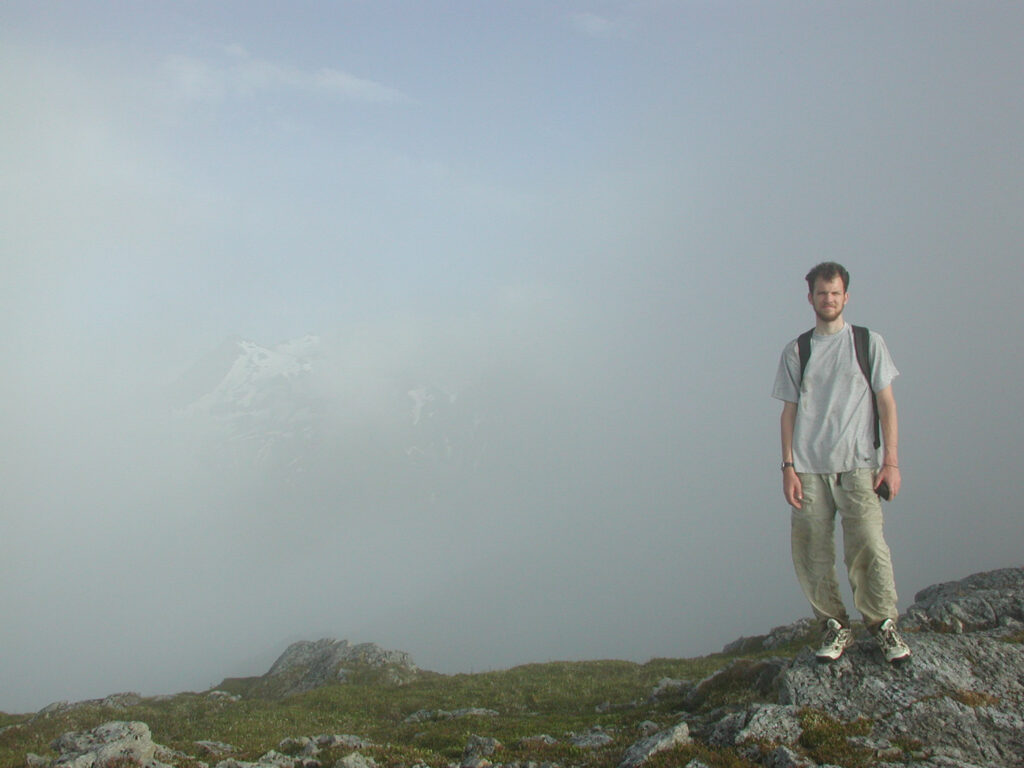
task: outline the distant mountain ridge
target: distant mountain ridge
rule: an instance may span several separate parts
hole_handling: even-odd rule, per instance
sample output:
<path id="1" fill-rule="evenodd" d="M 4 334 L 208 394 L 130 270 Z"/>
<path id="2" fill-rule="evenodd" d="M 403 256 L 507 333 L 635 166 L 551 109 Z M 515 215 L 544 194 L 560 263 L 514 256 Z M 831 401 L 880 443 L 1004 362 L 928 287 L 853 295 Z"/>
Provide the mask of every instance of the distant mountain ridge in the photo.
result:
<path id="1" fill-rule="evenodd" d="M 478 466 L 483 454 L 480 426 L 484 420 L 471 395 L 418 377 L 415 371 L 394 370 L 349 359 L 338 348 L 315 334 L 267 346 L 235 336 L 226 340 L 183 374 L 174 388 L 171 405 L 182 420 L 196 429 L 211 460 L 237 467 L 257 468 L 289 474 L 311 472 L 344 463 L 349 465 L 385 461 L 389 472 L 422 468 L 470 470 Z M 376 467 L 368 466 L 361 470 L 371 474 Z"/>

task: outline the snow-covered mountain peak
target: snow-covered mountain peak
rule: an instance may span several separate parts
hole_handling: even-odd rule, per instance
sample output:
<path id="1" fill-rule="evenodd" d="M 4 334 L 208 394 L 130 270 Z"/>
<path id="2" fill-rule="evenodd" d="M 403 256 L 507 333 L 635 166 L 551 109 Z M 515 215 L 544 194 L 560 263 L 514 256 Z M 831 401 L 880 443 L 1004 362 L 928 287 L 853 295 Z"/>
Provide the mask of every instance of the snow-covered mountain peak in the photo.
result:
<path id="1" fill-rule="evenodd" d="M 217 387 L 202 397 L 196 404 L 200 408 L 215 406 L 226 401 L 231 401 L 243 407 L 250 407 L 260 399 L 268 386 L 286 386 L 289 379 L 294 379 L 312 371 L 313 365 L 309 353 L 314 347 L 289 343 L 267 348 L 250 341 L 242 341 L 238 343 L 239 354 Z"/>
<path id="2" fill-rule="evenodd" d="M 478 452 L 480 416 L 472 404 L 476 398 L 463 399 L 454 387 L 419 382 L 434 380 L 424 371 L 373 362 L 374 356 L 352 360 L 341 345 L 329 347 L 319 336 L 310 335 L 269 346 L 236 337 L 228 340 L 192 368 L 179 389 L 178 414 L 202 428 L 208 446 L 221 451 L 233 465 L 286 466 L 290 471 L 315 466 L 330 467 L 335 459 L 376 456 L 377 460 L 412 461 L 418 467 L 435 463 L 475 463 Z"/>

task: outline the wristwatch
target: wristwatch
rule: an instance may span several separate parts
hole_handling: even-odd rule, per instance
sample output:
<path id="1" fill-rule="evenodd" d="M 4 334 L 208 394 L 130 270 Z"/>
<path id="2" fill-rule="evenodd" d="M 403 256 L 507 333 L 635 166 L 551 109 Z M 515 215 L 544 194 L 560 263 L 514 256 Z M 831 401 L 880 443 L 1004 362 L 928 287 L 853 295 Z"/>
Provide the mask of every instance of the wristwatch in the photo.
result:
<path id="1" fill-rule="evenodd" d="M 795 470 L 795 466 L 794 462 L 790 461 L 784 461 L 781 466 L 781 470 L 784 471 L 788 467 L 793 467 Z"/>

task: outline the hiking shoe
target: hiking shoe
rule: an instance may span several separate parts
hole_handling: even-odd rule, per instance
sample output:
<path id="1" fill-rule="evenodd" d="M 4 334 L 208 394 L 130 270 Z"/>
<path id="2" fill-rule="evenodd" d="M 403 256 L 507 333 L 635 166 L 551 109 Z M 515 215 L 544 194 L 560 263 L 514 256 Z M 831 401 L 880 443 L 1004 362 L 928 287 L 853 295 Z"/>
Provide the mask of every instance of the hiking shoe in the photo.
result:
<path id="1" fill-rule="evenodd" d="M 840 658 L 846 649 L 853 645 L 854 637 L 851 630 L 842 626 L 834 617 L 827 620 L 825 631 L 823 635 L 821 644 L 815 653 L 817 658 L 822 661 L 834 661 Z"/>
<path id="2" fill-rule="evenodd" d="M 896 623 L 891 619 L 886 619 L 878 629 L 877 640 L 887 662 L 898 662 L 908 659 L 911 655 L 911 651 L 897 630 Z"/>

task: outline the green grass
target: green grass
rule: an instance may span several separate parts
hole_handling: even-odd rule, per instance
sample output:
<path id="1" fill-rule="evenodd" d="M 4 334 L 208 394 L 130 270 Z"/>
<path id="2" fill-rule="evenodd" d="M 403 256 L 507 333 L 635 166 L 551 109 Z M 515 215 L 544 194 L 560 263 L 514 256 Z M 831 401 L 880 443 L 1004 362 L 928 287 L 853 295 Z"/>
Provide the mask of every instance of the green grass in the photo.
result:
<path id="1" fill-rule="evenodd" d="M 850 737 L 867 735 L 871 730 L 871 722 L 865 719 L 860 719 L 847 723 L 840 722 L 816 710 L 807 709 L 801 712 L 800 719 L 803 732 L 799 740 L 800 745 L 815 762 L 841 765 L 847 768 L 857 768 L 870 765 L 874 754 L 869 750 L 853 746 L 847 741 Z"/>
<path id="2" fill-rule="evenodd" d="M 141 720 L 150 726 L 155 743 L 198 757 L 197 740 L 223 741 L 239 749 L 232 757 L 253 761 L 288 737 L 351 733 L 382 747 L 362 751 L 386 768 L 399 768 L 420 762 L 437 767 L 459 759 L 471 734 L 495 738 L 503 745 L 492 758 L 493 762 L 532 761 L 595 768 L 613 768 L 626 748 L 639 738 L 637 726 L 648 719 L 663 727 L 677 723 L 686 691 L 670 692 L 653 701 L 650 694 L 661 679 L 668 677 L 697 683 L 735 659 L 719 654 L 695 659 L 658 659 L 642 664 L 619 661 L 559 662 L 526 665 L 502 671 L 448 676 L 427 672 L 401 685 L 391 683 L 377 670 L 358 670 L 348 682 L 281 699 L 259 694 L 259 682 L 242 680 L 226 681 L 223 687 L 248 695 L 234 703 L 199 694 L 180 694 L 171 698 L 149 699 L 126 709 L 84 707 L 37 718 L 0 714 L 0 725 L 15 725 L 0 734 L 0 768 L 23 767 L 28 751 L 52 758 L 51 741 L 64 732 L 86 730 L 111 720 Z M 706 706 L 751 700 L 742 671 L 718 677 L 706 699 Z M 496 710 L 498 715 L 406 722 L 408 716 L 419 711 L 453 710 L 472 707 Z M 575 747 L 566 739 L 569 733 L 583 733 L 600 725 L 614 740 L 607 746 L 596 750 Z M 698 756 L 714 768 L 747 765 L 730 752 L 693 747 L 677 753 Z M 556 738 L 557 744 L 522 743 L 522 739 L 546 734 Z M 337 756 L 326 754 L 328 765 L 352 750 L 337 748 Z M 202 757 L 213 765 L 221 758 Z M 739 664 L 743 670 L 754 662 Z"/>

